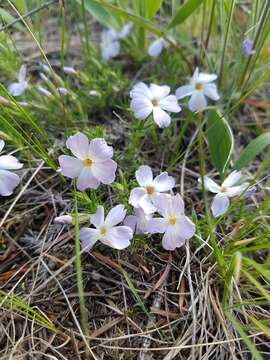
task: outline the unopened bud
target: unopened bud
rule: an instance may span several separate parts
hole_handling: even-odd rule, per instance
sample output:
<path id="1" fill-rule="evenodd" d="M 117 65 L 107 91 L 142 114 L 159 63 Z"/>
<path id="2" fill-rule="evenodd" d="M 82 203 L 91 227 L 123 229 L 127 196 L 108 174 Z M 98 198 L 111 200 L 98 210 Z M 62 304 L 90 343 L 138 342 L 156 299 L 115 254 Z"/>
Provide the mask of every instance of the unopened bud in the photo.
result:
<path id="1" fill-rule="evenodd" d="M 57 88 L 57 89 L 60 95 L 62 95 L 66 96 L 68 94 L 68 90 L 67 89 L 63 87 L 61 87 Z"/>
<path id="2" fill-rule="evenodd" d="M 65 73 L 69 75 L 76 75 L 77 73 L 77 71 L 72 67 L 63 67 L 64 74 Z"/>
<path id="3" fill-rule="evenodd" d="M 53 95 L 50 93 L 52 92 L 50 92 L 44 88 L 40 86 L 39 85 L 38 90 L 40 93 L 42 95 L 51 99 L 53 98 Z"/>
<path id="4" fill-rule="evenodd" d="M 69 215 L 63 215 L 61 216 L 55 217 L 54 219 L 54 223 L 57 224 L 71 224 L 72 222 L 72 217 Z"/>

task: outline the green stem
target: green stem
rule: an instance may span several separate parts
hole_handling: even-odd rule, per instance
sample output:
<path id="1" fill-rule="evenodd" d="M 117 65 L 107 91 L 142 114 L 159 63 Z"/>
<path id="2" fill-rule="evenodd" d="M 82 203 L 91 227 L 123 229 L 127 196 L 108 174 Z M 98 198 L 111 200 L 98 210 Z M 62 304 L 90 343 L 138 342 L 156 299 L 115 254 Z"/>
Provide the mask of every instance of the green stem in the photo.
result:
<path id="1" fill-rule="evenodd" d="M 75 261 L 77 281 L 78 295 L 79 295 L 80 313 L 81 323 L 83 332 L 86 337 L 89 337 L 88 320 L 87 311 L 85 303 L 82 272 L 81 261 L 80 247 L 79 232 L 78 209 L 77 202 L 76 189 L 74 184 L 74 213 L 75 241 Z M 86 345 L 86 358 L 89 358 L 89 351 Z"/>
<path id="2" fill-rule="evenodd" d="M 207 35 L 205 43 L 205 50 L 207 50 L 209 42 L 212 29 L 213 24 L 214 22 L 215 14 L 215 10 L 216 0 L 213 0 L 212 2 L 212 6 L 211 10 L 210 19 Z"/>
<path id="3" fill-rule="evenodd" d="M 226 52 L 227 44 L 228 43 L 229 31 L 231 26 L 235 4 L 235 0 L 231 0 L 231 4 L 229 12 L 229 16 L 228 23 L 226 29 L 225 35 L 222 52 L 220 69 L 219 76 L 219 83 L 218 81 L 219 88 L 221 87 L 224 69 L 225 56 Z"/>
<path id="4" fill-rule="evenodd" d="M 86 51 L 88 56 L 90 57 L 91 52 L 89 38 L 88 32 L 89 32 L 88 28 L 86 12 L 85 4 L 85 0 L 81 0 L 82 15 L 83 17 L 84 32 L 86 47 Z"/>
<path id="5" fill-rule="evenodd" d="M 204 180 L 205 172 L 205 158 L 204 143 L 203 120 L 203 113 L 198 111 L 198 122 L 199 130 L 198 134 L 199 156 L 200 178 L 201 182 L 203 197 L 204 204 L 207 224 L 210 237 L 210 242 L 213 249 L 214 253 L 221 275 L 224 280 L 225 272 L 225 265 L 223 256 L 221 251 L 218 246 L 215 235 L 213 230 L 213 226 L 211 216 L 209 212 L 208 201 L 206 193 Z"/>

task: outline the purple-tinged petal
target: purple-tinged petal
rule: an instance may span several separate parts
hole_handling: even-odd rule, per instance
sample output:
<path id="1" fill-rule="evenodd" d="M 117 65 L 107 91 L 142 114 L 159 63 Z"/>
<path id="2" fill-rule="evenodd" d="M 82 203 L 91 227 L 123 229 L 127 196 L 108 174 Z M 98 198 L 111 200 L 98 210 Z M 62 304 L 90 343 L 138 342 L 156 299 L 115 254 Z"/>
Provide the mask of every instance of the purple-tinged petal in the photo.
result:
<path id="1" fill-rule="evenodd" d="M 146 190 L 143 188 L 138 187 L 133 189 L 132 190 L 130 194 L 129 201 L 129 202 L 132 206 L 137 207 L 139 206 L 139 202 L 142 197 L 146 194 Z"/>
<path id="2" fill-rule="evenodd" d="M 230 187 L 234 185 L 241 179 L 242 175 L 241 171 L 234 170 L 224 181 L 222 184 L 222 187 L 226 187 L 224 188 Z"/>
<path id="3" fill-rule="evenodd" d="M 113 227 L 117 225 L 123 221 L 126 215 L 126 211 L 124 207 L 124 205 L 117 205 L 110 210 L 105 220 L 105 223 L 106 227 Z"/>
<path id="4" fill-rule="evenodd" d="M 90 216 L 90 220 L 91 224 L 92 224 L 97 228 L 99 228 L 104 222 L 104 207 L 102 206 L 98 206 L 97 209 L 96 213 Z"/>
<path id="5" fill-rule="evenodd" d="M 65 176 L 71 178 L 75 178 L 79 176 L 83 169 L 83 165 L 82 161 L 74 157 L 65 155 L 61 155 L 58 160 L 61 168 L 61 173 Z"/>
<path id="6" fill-rule="evenodd" d="M 6 170 L 2 170 L 1 168 L 0 173 L 0 195 L 4 196 L 8 196 L 12 194 L 16 186 L 19 184 L 20 180 L 19 176 L 18 175 Z"/>
<path id="7" fill-rule="evenodd" d="M 80 133 L 74 134 L 76 135 L 71 136 L 67 139 L 66 144 L 67 148 L 70 149 L 73 154 L 74 155 L 78 158 L 82 160 L 84 160 L 88 158 L 89 143 L 88 139 L 85 134 L 78 132 Z"/>
<path id="8" fill-rule="evenodd" d="M 155 122 L 160 128 L 164 128 L 170 125 L 171 119 L 171 118 L 165 111 L 160 108 L 156 106 L 154 106 L 153 109 L 153 117 Z"/>
<path id="9" fill-rule="evenodd" d="M 79 238 L 81 242 L 81 246 L 82 250 L 86 251 L 90 250 L 93 246 L 99 239 L 100 235 L 99 230 L 85 227 L 79 230 Z"/>
<path id="10" fill-rule="evenodd" d="M 88 157 L 96 162 L 104 161 L 112 158 L 113 154 L 113 148 L 110 146 L 108 146 L 105 140 L 101 138 L 95 138 L 90 142 L 89 149 Z"/>
<path id="11" fill-rule="evenodd" d="M 72 222 L 72 217 L 69 215 L 62 215 L 54 218 L 54 223 L 57 224 L 71 224 Z"/>
<path id="12" fill-rule="evenodd" d="M 150 89 L 153 95 L 153 96 L 156 100 L 160 100 L 168 96 L 168 95 L 170 91 L 170 87 L 166 85 L 162 85 L 150 84 Z"/>
<path id="13" fill-rule="evenodd" d="M 152 202 L 151 198 L 152 197 L 147 194 L 146 194 L 140 199 L 139 203 L 139 207 L 141 207 L 144 211 L 146 214 L 150 214 L 156 211 L 156 208 Z"/>
<path id="14" fill-rule="evenodd" d="M 153 179 L 153 175 L 152 171 L 150 167 L 146 165 L 141 165 L 135 173 L 136 179 L 139 185 L 144 187 L 152 185 Z"/>
<path id="15" fill-rule="evenodd" d="M 204 176 L 204 185 L 206 190 L 208 190 L 213 193 L 218 193 L 220 190 L 220 186 L 217 184 L 210 178 L 206 176 Z M 201 185 L 201 177 L 200 179 L 199 177 L 198 181 Z"/>
<path id="16" fill-rule="evenodd" d="M 13 170 L 21 169 L 23 166 L 23 164 L 18 161 L 14 156 L 10 155 L 2 155 L 4 156 L 0 156 L 0 169 Z"/>
<path id="17" fill-rule="evenodd" d="M 133 98 L 139 96 L 146 97 L 151 100 L 153 99 L 153 97 L 152 93 L 149 88 L 145 83 L 141 82 L 138 82 L 133 88 L 130 93 L 130 97 Z"/>
<path id="18" fill-rule="evenodd" d="M 164 46 L 164 42 L 163 38 L 158 38 L 151 43 L 148 48 L 148 54 L 152 57 L 157 57 L 161 53 Z"/>
<path id="19" fill-rule="evenodd" d="M 177 227 L 177 232 L 178 230 L 180 235 L 181 233 L 181 237 L 186 240 L 191 238 L 194 235 L 195 231 L 195 226 L 193 222 L 187 217 L 185 216 L 181 216 L 181 217 L 177 219 L 176 225 Z"/>
<path id="20" fill-rule="evenodd" d="M 215 84 L 211 83 L 209 84 L 205 84 L 203 88 L 203 92 L 206 96 L 215 101 L 219 100 L 220 98 L 220 97 L 217 91 L 217 86 Z"/>
<path id="21" fill-rule="evenodd" d="M 163 172 L 154 179 L 153 184 L 154 188 L 159 192 L 163 192 L 170 191 L 175 185 L 175 181 L 173 177 L 168 175 L 168 173 L 167 172 Z"/>
<path id="22" fill-rule="evenodd" d="M 4 140 L 0 140 L 0 153 L 2 151 L 5 145 L 5 141 Z"/>
<path id="23" fill-rule="evenodd" d="M 110 184 L 114 182 L 115 178 L 115 174 L 117 166 L 116 162 L 112 159 L 108 159 L 108 160 L 101 162 L 96 163 L 94 162 L 91 167 L 91 170 L 94 177 L 104 184 Z"/>
<path id="24" fill-rule="evenodd" d="M 83 191 L 89 188 L 93 189 L 97 189 L 98 185 L 99 187 L 100 181 L 96 178 L 94 177 L 90 167 L 84 167 L 81 172 L 78 178 L 77 182 L 77 186 L 78 190 Z"/>
<path id="25" fill-rule="evenodd" d="M 228 197 L 222 194 L 217 194 L 214 198 L 211 206 L 211 210 L 214 217 L 217 217 L 224 214 L 227 210 L 229 206 L 230 202 Z"/>
<path id="26" fill-rule="evenodd" d="M 197 91 L 193 93 L 189 101 L 188 106 L 189 104 L 189 109 L 194 112 L 203 110 L 207 105 L 207 102 L 205 97 L 202 91 Z"/>
<path id="27" fill-rule="evenodd" d="M 210 83 L 216 80 L 217 79 L 217 75 L 216 74 L 200 73 L 199 72 L 198 81 L 199 83 L 203 83 L 205 84 Z"/>
<path id="28" fill-rule="evenodd" d="M 157 233 L 163 233 L 166 231 L 168 224 L 166 220 L 167 219 L 161 218 L 151 218 L 146 225 L 146 231 L 152 234 Z"/>
<path id="29" fill-rule="evenodd" d="M 131 109 L 134 113 L 135 118 L 139 119 L 140 120 L 145 120 L 151 113 L 153 109 L 153 107 L 152 103 L 148 98 L 140 96 L 135 96 L 131 101 L 131 105 L 130 103 Z"/>
<path id="30" fill-rule="evenodd" d="M 185 85 L 180 87 L 176 90 L 175 95 L 178 100 L 188 96 L 191 96 L 193 94 L 194 90 L 194 86 L 192 85 Z"/>
<path id="31" fill-rule="evenodd" d="M 177 99 L 175 95 L 170 95 L 164 98 L 165 99 L 160 100 L 158 104 L 160 108 L 166 111 L 177 113 L 181 111 L 181 107 L 179 105 L 177 101 Z"/>
<path id="32" fill-rule="evenodd" d="M 105 237 L 101 239 L 101 242 L 113 248 L 120 250 L 127 248 L 130 244 L 130 240 L 131 240 L 133 236 L 133 232 L 131 228 L 127 226 L 117 226 L 110 229 Z"/>

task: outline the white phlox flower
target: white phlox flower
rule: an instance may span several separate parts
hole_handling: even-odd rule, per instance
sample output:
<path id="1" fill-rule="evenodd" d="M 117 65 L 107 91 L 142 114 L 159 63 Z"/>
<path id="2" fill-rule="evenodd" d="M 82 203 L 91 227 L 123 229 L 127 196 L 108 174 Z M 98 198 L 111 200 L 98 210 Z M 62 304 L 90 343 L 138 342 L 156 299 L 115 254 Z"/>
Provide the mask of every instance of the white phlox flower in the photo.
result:
<path id="1" fill-rule="evenodd" d="M 17 78 L 18 82 L 13 83 L 8 86 L 8 90 L 11 95 L 15 97 L 18 96 L 22 95 L 24 92 L 28 87 L 28 83 L 26 80 L 26 66 L 24 65 L 22 65 L 19 70 Z"/>
<path id="2" fill-rule="evenodd" d="M 129 215 L 125 218 L 124 223 L 124 225 L 126 225 L 132 228 L 133 232 L 137 234 L 146 234 L 147 232 L 146 228 L 148 221 L 152 218 L 152 214 L 146 214 L 142 208 L 138 207 L 139 208 L 134 208 L 134 215 Z"/>
<path id="3" fill-rule="evenodd" d="M 217 79 L 217 75 L 215 74 L 200 73 L 198 68 L 196 68 L 194 74 L 190 80 L 190 84 L 179 87 L 176 91 L 175 94 L 178 100 L 188 96 L 191 96 L 188 105 L 190 110 L 194 112 L 201 111 L 207 107 L 207 97 L 215 101 L 219 100 L 219 96 L 217 90 L 216 84 L 212 83 Z"/>
<path id="4" fill-rule="evenodd" d="M 152 57 L 158 57 L 162 51 L 162 50 L 167 48 L 170 46 L 169 42 L 164 39 L 165 38 L 159 37 L 161 38 L 158 38 L 149 44 L 148 49 L 148 55 Z M 175 39 L 174 38 L 170 36 L 170 40 L 174 43 L 176 43 Z"/>

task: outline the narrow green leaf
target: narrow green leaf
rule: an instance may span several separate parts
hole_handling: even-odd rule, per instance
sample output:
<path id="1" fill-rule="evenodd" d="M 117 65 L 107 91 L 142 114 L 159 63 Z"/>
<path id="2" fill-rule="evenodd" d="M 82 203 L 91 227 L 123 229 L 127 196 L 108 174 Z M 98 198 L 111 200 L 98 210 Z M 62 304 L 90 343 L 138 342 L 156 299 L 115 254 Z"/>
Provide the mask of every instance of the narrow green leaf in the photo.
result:
<path id="1" fill-rule="evenodd" d="M 201 4 L 204 0 L 187 0 L 179 9 L 174 17 L 169 24 L 168 28 L 172 28 L 184 22 Z"/>
<path id="2" fill-rule="evenodd" d="M 163 0 L 147 0 L 146 5 L 146 10 L 147 18 L 151 20 L 155 15 L 160 8 L 162 4 Z"/>
<path id="3" fill-rule="evenodd" d="M 242 338 L 252 355 L 255 360 L 263 360 L 263 358 L 255 346 L 246 333 L 246 332 L 243 327 L 233 316 L 229 311 L 225 309 L 225 312 L 226 316 L 230 321 L 236 330 Z"/>
<path id="4" fill-rule="evenodd" d="M 85 0 L 85 9 L 89 12 L 90 12 L 93 17 L 99 22 L 103 25 L 107 27 L 114 27 L 115 25 L 114 19 L 110 13 L 101 5 L 96 1 L 92 0 Z M 77 0 L 77 2 L 81 3 L 81 0 Z"/>
<path id="5" fill-rule="evenodd" d="M 206 128 L 210 156 L 212 163 L 222 175 L 231 157 L 233 149 L 234 144 L 233 135 L 229 125 L 226 120 L 222 117 L 218 111 L 214 110 L 210 110 L 208 113 Z"/>
<path id="6" fill-rule="evenodd" d="M 270 145 L 270 132 L 269 132 L 259 136 L 248 144 L 248 146 L 244 149 L 239 158 L 234 165 L 233 169 L 235 169 L 239 170 L 244 167 L 248 165 L 266 146 Z"/>

